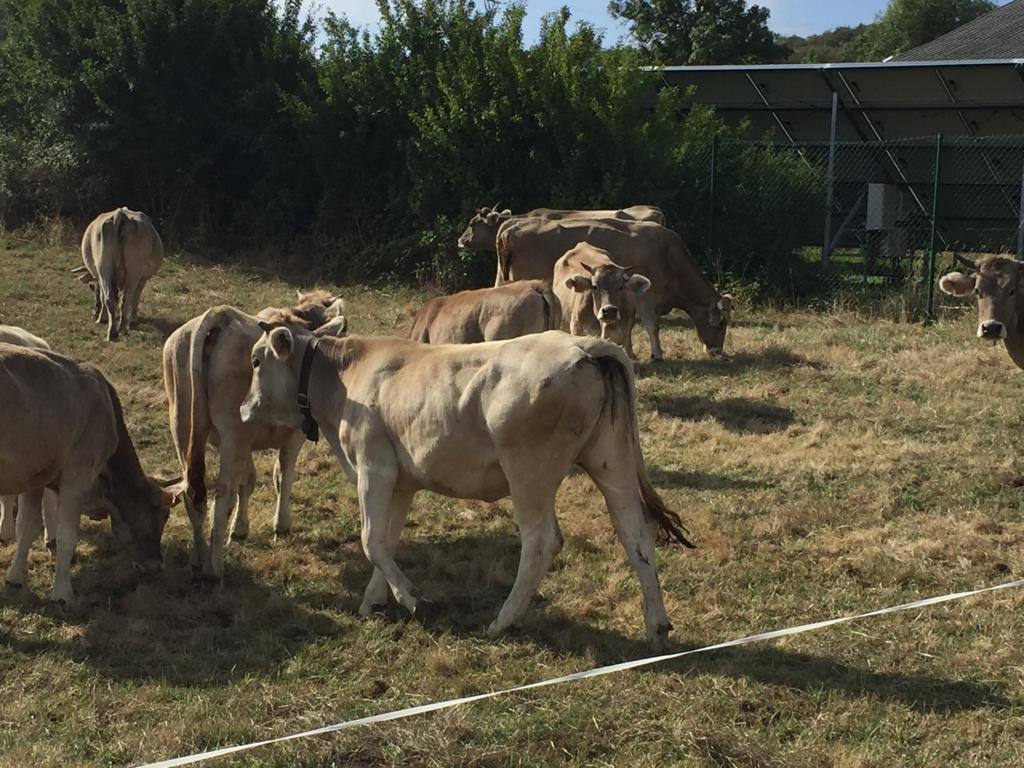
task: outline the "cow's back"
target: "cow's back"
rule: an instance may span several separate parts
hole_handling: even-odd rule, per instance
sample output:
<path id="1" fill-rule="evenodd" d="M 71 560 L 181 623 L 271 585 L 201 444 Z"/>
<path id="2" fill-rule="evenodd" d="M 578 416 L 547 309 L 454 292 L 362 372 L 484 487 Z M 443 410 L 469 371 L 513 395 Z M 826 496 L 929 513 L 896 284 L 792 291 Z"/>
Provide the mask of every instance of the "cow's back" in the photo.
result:
<path id="1" fill-rule="evenodd" d="M 41 350 L 51 350 L 50 345 L 43 339 L 18 326 L 4 325 L 0 325 L 0 343 L 5 343 L 23 347 Z"/>
<path id="2" fill-rule="evenodd" d="M 75 472 L 94 479 L 117 447 L 118 434 L 109 394 L 109 386 L 100 373 L 90 366 L 77 363 L 54 353 L 0 343 L 0 401 L 4 404 L 5 428 L 0 431 L 0 494 L 12 494 L 57 483 L 65 472 Z"/>

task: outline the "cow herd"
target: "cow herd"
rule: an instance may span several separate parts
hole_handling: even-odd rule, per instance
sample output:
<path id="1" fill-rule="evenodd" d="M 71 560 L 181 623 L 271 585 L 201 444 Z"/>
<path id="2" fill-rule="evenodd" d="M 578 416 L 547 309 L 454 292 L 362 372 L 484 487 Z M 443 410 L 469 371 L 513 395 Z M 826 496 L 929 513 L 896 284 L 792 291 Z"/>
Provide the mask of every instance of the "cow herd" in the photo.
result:
<path id="1" fill-rule="evenodd" d="M 43 529 L 57 559 L 52 598 L 65 604 L 73 599 L 70 571 L 81 514 L 110 518 L 112 531 L 143 572 L 160 569 L 162 532 L 174 502 L 183 501 L 193 532 L 191 565 L 198 578 L 221 582 L 227 541 L 248 535 L 248 504 L 256 479 L 253 450 L 277 450 L 275 533 L 285 536 L 292 528 L 290 494 L 302 445 L 322 435 L 358 493 L 363 551 L 374 568 L 359 611 L 370 616 L 392 598 L 412 614 L 418 609 L 416 590 L 393 556 L 414 494 L 423 489 L 449 497 L 490 501 L 510 497 L 522 541 L 515 584 L 487 633 L 499 634 L 519 620 L 563 543 L 554 508 L 557 488 L 575 466 L 589 476 L 603 495 L 617 536 L 640 582 L 647 640 L 660 649 L 670 628 L 655 567 L 655 534 L 691 546 L 680 518 L 666 507 L 649 480 L 638 435 L 631 332 L 638 320 L 647 332 L 653 359 L 662 358 L 658 318 L 676 308 L 687 311 L 708 354 L 722 354 L 733 303 L 707 280 L 657 207 L 636 206 L 620 210 L 578 211 L 538 209 L 522 215 L 482 207 L 459 239 L 460 247 L 496 252 L 496 286 L 429 300 L 413 317 L 403 337 L 348 336 L 343 301 L 325 292 L 300 293 L 293 308 L 266 308 L 254 316 L 230 306 L 214 307 L 178 327 L 163 344 L 163 372 L 172 438 L 182 477 L 159 482 L 142 471 L 116 390 L 96 368 L 53 352 L 45 341 L 13 326 L 0 326 L 0 398 L 6 425 L 0 432 L 0 540 L 16 539 L 16 551 L 5 580 L 10 589 L 25 586 L 28 550 Z M 163 260 L 163 244 L 147 215 L 121 208 L 95 218 L 82 240 L 83 265 L 73 270 L 94 290 L 94 320 L 108 323 L 108 340 L 130 330 L 143 288 Z M 979 337 L 1004 340 L 1015 361 L 1024 368 L 1024 313 L 1016 313 L 1019 263 L 993 257 L 940 281 L 944 291 L 979 295 Z M 219 457 L 211 507 L 205 460 L 211 445 Z"/>

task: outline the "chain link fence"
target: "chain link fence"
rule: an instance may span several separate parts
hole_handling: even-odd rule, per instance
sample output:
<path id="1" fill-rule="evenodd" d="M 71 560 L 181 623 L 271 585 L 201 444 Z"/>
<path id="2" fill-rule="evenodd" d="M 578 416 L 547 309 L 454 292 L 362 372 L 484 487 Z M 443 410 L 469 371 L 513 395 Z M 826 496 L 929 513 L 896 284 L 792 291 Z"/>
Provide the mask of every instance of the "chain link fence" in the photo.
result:
<path id="1" fill-rule="evenodd" d="M 1024 194 L 1024 136 L 973 138 L 935 136 L 884 142 L 826 142 L 784 146 L 768 142 L 716 141 L 691 160 L 695 197 L 685 215 L 677 215 L 680 229 L 696 253 L 703 253 L 722 279 L 770 281 L 775 291 L 800 304 L 826 306 L 838 303 L 883 306 L 906 320 L 933 320 L 944 308 L 964 304 L 936 292 L 936 277 L 952 268 L 957 254 L 973 259 L 988 254 L 1022 255 L 1022 209 Z"/>

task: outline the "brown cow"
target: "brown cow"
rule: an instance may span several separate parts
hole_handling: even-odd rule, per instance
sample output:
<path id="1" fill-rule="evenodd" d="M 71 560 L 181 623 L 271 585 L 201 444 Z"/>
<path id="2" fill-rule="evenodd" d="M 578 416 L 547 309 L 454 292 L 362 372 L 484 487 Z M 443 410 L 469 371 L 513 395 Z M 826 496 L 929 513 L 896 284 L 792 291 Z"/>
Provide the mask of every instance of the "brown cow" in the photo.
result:
<path id="1" fill-rule="evenodd" d="M 299 295 L 299 305 L 286 309 L 267 308 L 254 317 L 228 306 L 216 307 L 182 325 L 166 340 L 163 350 L 163 375 L 169 406 L 170 431 L 185 481 L 185 503 L 193 531 L 192 568 L 210 580 L 219 580 L 223 572 L 223 555 L 229 515 L 238 502 L 231 535 L 238 540 L 248 536 L 248 502 L 256 481 L 252 455 L 253 450 L 275 449 L 279 452 L 274 477 L 278 493 L 274 531 L 281 536 L 291 531 L 290 497 L 298 455 L 304 441 L 303 433 L 294 429 L 258 428 L 242 424 L 238 411 L 247 391 L 252 372 L 249 362 L 251 348 L 261 335 L 257 322 L 261 320 L 306 331 L 324 328 L 335 334 L 344 334 L 346 322 L 340 313 L 344 302 L 322 291 Z M 220 462 L 215 488 L 213 524 L 208 545 L 205 538 L 207 508 L 206 461 L 207 442 L 218 447 Z"/>
<path id="2" fill-rule="evenodd" d="M 494 251 L 499 228 L 507 221 L 531 218 L 544 218 L 548 220 L 611 219 L 654 222 L 664 226 L 666 222 L 664 213 L 658 207 L 647 205 L 635 205 L 623 209 L 583 210 L 537 208 L 523 214 L 515 215 L 508 209 L 501 211 L 484 207 L 479 210 L 471 219 L 458 242 L 459 247 L 471 250 Z"/>
<path id="3" fill-rule="evenodd" d="M 516 582 L 487 634 L 498 635 L 519 619 L 563 543 L 554 508 L 557 489 L 575 464 L 582 468 L 602 491 L 615 528 L 641 585 L 647 638 L 655 648 L 663 644 L 670 627 L 658 581 L 653 535 L 656 524 L 681 543 L 689 544 L 678 517 L 667 509 L 650 482 L 639 442 L 632 366 L 620 347 L 598 339 L 573 337 L 556 330 L 511 340 L 467 345 L 424 345 L 401 339 L 358 337 L 320 340 L 264 325 L 265 334 L 252 350 L 253 383 L 240 412 L 245 423 L 295 429 L 307 419 L 298 403 L 304 395 L 309 417 L 318 424 L 346 474 L 357 486 L 362 523 L 362 546 L 374 569 L 359 612 L 366 616 L 388 601 L 388 591 L 411 614 L 418 608 L 413 586 L 393 557 L 414 493 L 424 489 L 450 497 L 494 501 L 511 495 L 522 543 Z"/>
<path id="4" fill-rule="evenodd" d="M 117 392 L 97 369 L 50 352 L 0 343 L 0 401 L 4 406 L 4 427 L 0 432 L 0 494 L 22 494 L 16 526 L 17 550 L 5 580 L 16 589 L 26 584 L 28 550 L 40 531 L 42 520 L 40 505 L 46 488 L 58 491 L 59 503 L 56 519 L 56 571 L 52 594 L 54 600 L 65 603 L 73 599 L 70 569 L 82 513 L 99 508 L 109 514 L 115 538 L 130 548 L 139 569 L 151 572 L 161 568 L 160 540 L 173 497 L 144 473 L 127 429 Z"/>
<path id="5" fill-rule="evenodd" d="M 132 322 L 137 319 L 140 296 L 147 281 L 156 273 L 164 257 L 163 244 L 150 219 L 145 213 L 122 207 L 99 215 L 86 228 L 81 245 L 83 266 L 71 271 L 80 273 L 82 279 L 90 284 L 94 292 L 94 316 L 97 323 L 108 322 L 108 340 L 115 340 L 120 332 L 128 331 Z"/>
<path id="6" fill-rule="evenodd" d="M 631 359 L 635 358 L 631 340 L 636 312 L 636 298 L 648 290 L 652 284 L 647 278 L 613 262 L 608 253 L 587 243 L 580 243 L 561 257 L 555 265 L 554 276 L 554 288 L 562 307 L 562 329 L 578 336 L 598 336 L 622 346 Z M 515 282 L 508 285 L 519 285 Z"/>
<path id="7" fill-rule="evenodd" d="M 562 319 L 559 302 L 548 283 L 539 281 L 522 281 L 498 287 L 466 291 L 447 296 L 430 299 L 415 315 L 405 335 L 409 338 L 422 343 L 472 343 L 508 339 L 558 328 Z"/>
<path id="8" fill-rule="evenodd" d="M 43 339 L 17 326 L 0 325 L 0 342 L 41 350 L 50 350 L 50 345 Z M 15 511 L 18 497 L 14 495 L 0 496 L 0 543 L 6 543 L 15 540 Z M 45 538 L 48 547 L 52 548 L 56 545 L 52 538 L 57 501 L 56 494 L 48 489 L 43 496 L 43 514 L 46 532 Z"/>
<path id="9" fill-rule="evenodd" d="M 702 273 L 678 235 L 672 231 L 655 223 L 606 220 L 551 221 L 540 219 L 522 219 L 503 226 L 498 237 L 498 277 L 504 281 L 531 279 L 552 279 L 555 264 L 561 256 L 581 242 L 589 243 L 609 253 L 616 262 L 627 264 L 650 280 L 651 289 L 636 298 L 636 311 L 649 337 L 653 360 L 660 360 L 663 355 L 659 334 L 659 317 L 675 309 L 681 309 L 689 314 L 708 355 L 722 354 L 732 307 L 732 297 L 719 293 Z"/>
<path id="10" fill-rule="evenodd" d="M 977 338 L 994 342 L 1002 341 L 1013 362 L 1020 368 L 1024 369 L 1024 303 L 1024 291 L 1018 289 L 1023 288 L 1024 270 L 1021 263 L 1010 257 L 1002 256 L 988 256 L 975 263 L 960 258 L 971 269 L 969 273 L 952 272 L 942 277 L 939 282 L 940 289 L 949 294 L 962 297 L 973 294 L 977 297 L 978 313 Z"/>

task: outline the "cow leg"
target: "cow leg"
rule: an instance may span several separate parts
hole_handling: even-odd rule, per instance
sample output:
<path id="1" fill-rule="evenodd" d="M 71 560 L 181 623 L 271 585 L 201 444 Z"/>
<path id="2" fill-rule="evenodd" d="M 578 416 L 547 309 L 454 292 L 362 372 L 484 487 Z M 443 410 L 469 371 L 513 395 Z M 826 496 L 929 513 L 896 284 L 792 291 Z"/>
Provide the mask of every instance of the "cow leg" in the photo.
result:
<path id="1" fill-rule="evenodd" d="M 359 470 L 357 483 L 362 519 L 361 539 L 365 555 L 374 566 L 381 571 L 398 603 L 412 614 L 416 612 L 417 600 L 413 594 L 413 586 L 394 560 L 389 545 L 389 519 L 394 493 L 395 469 L 383 470 L 377 466 L 372 474 L 362 465 Z"/>
<path id="2" fill-rule="evenodd" d="M 238 497 L 236 509 L 231 528 L 231 539 L 237 541 L 244 541 L 249 535 L 249 521 L 248 510 L 250 498 L 255 486 L 256 476 L 254 464 L 250 453 L 247 469 L 238 490 Z"/>
<path id="3" fill-rule="evenodd" d="M 515 582 L 497 617 L 487 629 L 487 636 L 495 637 L 509 628 L 520 618 L 563 545 L 563 538 L 556 519 L 554 503 L 557 486 L 551 487 L 535 478 L 524 477 L 520 482 L 509 476 L 516 521 L 520 532 L 521 541 L 520 562 Z"/>
<path id="4" fill-rule="evenodd" d="M 203 567 L 203 577 L 210 581 L 220 581 L 223 576 L 223 555 L 227 536 L 229 517 L 238 496 L 239 480 L 247 473 L 247 466 L 251 459 L 251 451 L 247 448 L 242 450 L 226 441 L 222 441 L 220 448 L 220 469 L 215 486 L 213 522 L 211 530 L 209 555 Z"/>
<path id="5" fill-rule="evenodd" d="M 189 518 L 193 534 L 193 546 L 190 555 L 191 568 L 194 573 L 199 573 L 208 559 L 209 553 L 206 536 L 207 505 L 205 501 L 197 505 L 190 490 L 183 497 L 183 502 Z"/>
<path id="6" fill-rule="evenodd" d="M 122 302 L 120 322 L 120 328 L 123 332 L 127 332 L 131 330 L 131 326 L 136 318 L 139 303 L 144 281 L 138 280 L 134 282 L 130 282 L 126 284 L 122 295 Z"/>
<path id="7" fill-rule="evenodd" d="M 143 279 L 138 281 L 131 294 L 131 298 L 130 305 L 126 300 L 126 308 L 130 308 L 129 322 L 133 324 L 137 321 L 141 296 L 147 280 Z"/>
<path id="8" fill-rule="evenodd" d="M 17 497 L 12 495 L 10 496 L 0 496 L 0 543 L 5 544 L 15 540 L 15 505 Z"/>
<path id="9" fill-rule="evenodd" d="M 299 454 L 305 441 L 305 437 L 300 431 L 280 449 L 274 470 L 274 482 L 277 495 L 277 502 L 275 518 L 275 535 L 284 536 L 290 534 L 292 529 L 291 502 L 291 495 L 296 472 L 296 466 Z"/>
<path id="10" fill-rule="evenodd" d="M 599 455 L 592 454 L 582 465 L 603 494 L 615 530 L 641 586 L 647 639 L 653 650 L 659 651 L 664 647 L 667 636 L 672 627 L 665 609 L 656 568 L 654 527 L 644 512 L 633 461 L 623 460 L 621 447 L 607 446 L 611 449 L 603 452 L 598 444 Z"/>
<path id="11" fill-rule="evenodd" d="M 660 319 L 657 313 L 655 306 L 647 302 L 640 302 L 637 308 L 637 312 L 648 336 L 651 348 L 651 354 L 652 360 L 659 361 L 663 359 L 663 352 L 660 341 Z"/>
<path id="12" fill-rule="evenodd" d="M 59 505 L 59 499 L 57 493 L 48 489 L 44 493 L 42 505 L 42 512 L 44 528 L 44 539 L 46 548 L 52 552 L 56 551 L 57 512 Z"/>
<path id="13" fill-rule="evenodd" d="M 105 318 L 108 324 L 107 341 L 113 341 L 118 338 L 118 296 L 117 289 L 111 285 L 107 285 L 102 288 L 103 292 L 104 312 Z"/>
<path id="14" fill-rule="evenodd" d="M 9 569 L 6 578 L 7 585 L 14 588 L 22 588 L 27 581 L 27 564 L 28 554 L 32 544 L 39 535 L 42 524 L 41 506 L 43 491 L 40 489 L 21 494 L 19 501 L 19 513 L 16 520 L 16 549 L 15 556 Z"/>
<path id="15" fill-rule="evenodd" d="M 94 283 L 89 285 L 93 293 L 94 303 L 94 307 L 93 311 L 95 323 L 100 324 L 105 321 L 105 309 L 99 285 Z"/>
<path id="16" fill-rule="evenodd" d="M 392 557 L 397 548 L 414 494 L 412 491 L 401 491 L 395 490 L 392 496 L 389 513 L 387 537 L 387 545 Z M 387 605 L 388 591 L 388 582 L 381 570 L 375 567 L 370 581 L 365 591 L 362 603 L 359 609 L 359 614 L 363 616 L 370 616 L 376 611 L 383 609 Z"/>
<path id="17" fill-rule="evenodd" d="M 79 533 L 80 517 L 87 501 L 91 496 L 92 482 L 80 484 L 61 483 L 55 521 L 56 533 L 56 563 L 52 599 L 61 605 L 68 605 L 74 600 L 74 591 L 72 586 L 70 572 Z"/>

